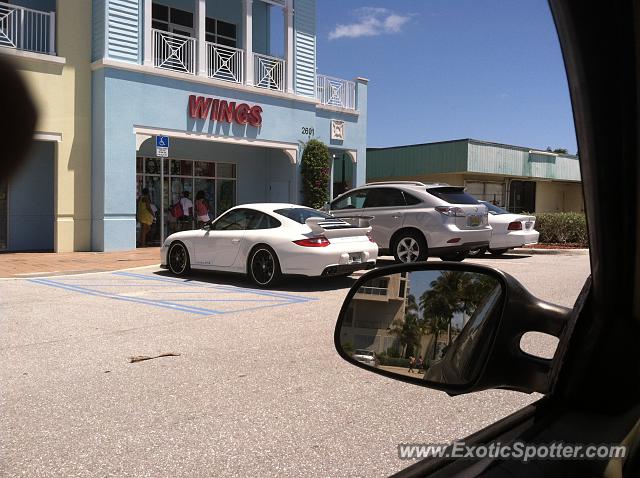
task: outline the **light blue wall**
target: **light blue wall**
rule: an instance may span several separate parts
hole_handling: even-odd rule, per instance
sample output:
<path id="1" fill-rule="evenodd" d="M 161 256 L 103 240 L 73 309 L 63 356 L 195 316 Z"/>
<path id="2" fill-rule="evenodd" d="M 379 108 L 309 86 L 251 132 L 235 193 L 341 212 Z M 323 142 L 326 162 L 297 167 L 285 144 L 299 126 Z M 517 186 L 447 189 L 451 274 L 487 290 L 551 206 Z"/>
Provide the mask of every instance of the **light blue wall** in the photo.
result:
<path id="1" fill-rule="evenodd" d="M 28 158 L 15 176 L 10 180 L 8 194 L 8 250 L 54 250 L 54 185 L 55 143 L 35 141 Z"/>
<path id="2" fill-rule="evenodd" d="M 180 131 L 205 132 L 211 134 L 291 143 L 297 145 L 310 138 L 302 133 L 302 128 L 315 128 L 315 137 L 330 145 L 330 119 L 342 119 L 346 121 L 346 140 L 332 147 L 358 150 L 357 179 L 359 185 L 364 182 L 366 143 L 366 85 L 359 85 L 358 102 L 365 115 L 342 114 L 318 109 L 311 103 L 264 95 L 257 88 L 255 93 L 194 83 L 146 74 L 107 68 L 95 71 L 93 81 L 94 96 L 93 127 L 93 247 L 97 250 L 131 249 L 135 247 L 135 144 L 134 125 L 164 130 L 171 137 L 171 130 Z M 266 200 L 270 173 L 274 178 L 289 177 L 292 201 L 299 201 L 299 165 L 292 166 L 284 154 L 277 151 L 266 154 L 263 148 L 239 148 L 233 154 L 242 159 L 247 154 L 254 159 L 240 161 L 238 199 L 243 201 Z M 258 128 L 189 118 L 188 99 L 191 94 L 261 105 L 262 109 L 263 125 Z M 207 148 L 211 146 L 195 146 L 203 143 L 193 141 L 194 148 Z"/>
<path id="3" fill-rule="evenodd" d="M 92 62 L 103 58 L 105 51 L 105 33 L 106 7 L 105 0 L 92 0 Z"/>
<path id="4" fill-rule="evenodd" d="M 294 30 L 295 65 L 294 76 L 295 90 L 297 94 L 311 97 L 315 97 L 316 92 L 316 0 L 294 0 Z"/>
<path id="5" fill-rule="evenodd" d="M 140 63 L 142 53 L 143 35 L 141 34 L 142 28 L 142 2 L 138 0 L 106 0 L 106 23 L 105 27 L 106 37 L 106 55 L 110 58 L 133 63 Z M 95 45 L 100 39 L 99 31 L 93 38 L 94 43 L 93 48 L 94 53 L 100 49 Z"/>

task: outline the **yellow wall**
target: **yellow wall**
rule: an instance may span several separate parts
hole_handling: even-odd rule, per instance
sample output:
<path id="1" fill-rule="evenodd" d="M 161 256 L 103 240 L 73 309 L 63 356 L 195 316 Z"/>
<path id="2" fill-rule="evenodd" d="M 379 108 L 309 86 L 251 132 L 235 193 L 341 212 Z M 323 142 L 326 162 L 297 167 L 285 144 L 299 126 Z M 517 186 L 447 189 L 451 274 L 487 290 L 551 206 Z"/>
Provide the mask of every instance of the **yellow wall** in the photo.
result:
<path id="1" fill-rule="evenodd" d="M 538 181 L 536 187 L 536 207 L 535 212 L 584 212 L 584 204 L 581 187 L 581 183 L 553 182 L 542 182 Z"/>
<path id="2" fill-rule="evenodd" d="M 31 90 L 39 111 L 39 121 L 36 128 L 38 132 L 62 134 L 62 141 L 57 144 L 55 190 L 55 251 L 90 251 L 91 207 L 91 73 L 90 67 L 91 53 L 91 2 L 87 0 L 57 0 L 56 47 L 57 55 L 66 59 L 66 63 L 61 65 L 39 59 L 14 56 L 18 68 L 23 74 Z"/>

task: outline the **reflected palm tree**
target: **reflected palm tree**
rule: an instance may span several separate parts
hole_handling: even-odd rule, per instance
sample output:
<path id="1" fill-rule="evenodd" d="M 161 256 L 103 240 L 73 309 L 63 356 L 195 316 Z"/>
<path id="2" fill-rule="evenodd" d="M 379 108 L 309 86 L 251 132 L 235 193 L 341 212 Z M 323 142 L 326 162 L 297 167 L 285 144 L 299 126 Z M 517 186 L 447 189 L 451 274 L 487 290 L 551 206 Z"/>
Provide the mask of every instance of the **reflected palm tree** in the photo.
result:
<path id="1" fill-rule="evenodd" d="M 431 288 L 423 293 L 420 297 L 419 306 L 423 313 L 424 333 L 433 334 L 432 358 L 435 359 L 437 354 L 437 343 L 442 332 L 447 332 L 447 347 L 452 343 L 452 327 L 451 322 L 455 315 L 461 313 L 468 316 L 472 315 L 476 308 L 482 301 L 497 285 L 496 280 L 489 276 L 473 273 L 453 271 L 442 271 L 441 275 L 430 283 Z"/>

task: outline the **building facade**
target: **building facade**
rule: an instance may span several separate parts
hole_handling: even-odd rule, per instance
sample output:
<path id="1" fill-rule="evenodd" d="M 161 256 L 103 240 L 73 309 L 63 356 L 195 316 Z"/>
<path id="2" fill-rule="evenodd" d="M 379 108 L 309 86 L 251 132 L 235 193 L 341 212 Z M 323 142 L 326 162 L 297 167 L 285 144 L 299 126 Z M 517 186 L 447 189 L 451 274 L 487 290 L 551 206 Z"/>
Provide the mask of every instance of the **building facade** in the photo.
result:
<path id="1" fill-rule="evenodd" d="M 26 80 L 38 109 L 39 117 L 34 143 L 29 159 L 11 180 L 0 180 L 0 250 L 56 250 L 60 251 L 89 250 L 91 245 L 91 71 L 90 64 L 91 38 L 91 24 L 88 20 L 91 16 L 91 3 L 83 0 L 13 0 L 8 4 L 0 1 L 0 53 L 13 62 Z"/>
<path id="2" fill-rule="evenodd" d="M 353 297 L 347 310 L 341 331 L 341 339 L 343 344 L 347 344 L 352 350 L 359 349 L 366 349 L 377 354 L 382 354 L 399 347 L 398 336 L 395 332 L 404 322 L 407 302 L 410 292 L 410 285 L 407 273 L 399 273 L 372 279 L 361 286 Z"/>
<path id="3" fill-rule="evenodd" d="M 584 206 L 578 156 L 559 154 L 522 147 L 469 139 L 449 141 L 384 148 L 369 148 L 367 154 L 367 182 L 398 180 L 416 180 L 424 182 L 440 182 L 466 187 L 468 192 L 478 198 L 492 202 L 513 212 L 583 212 Z"/>
<path id="4" fill-rule="evenodd" d="M 53 244 L 52 250 L 130 250 L 140 242 L 139 199 L 146 189 L 155 218 L 145 242 L 156 246 L 171 232 L 198 226 L 197 221 L 174 217 L 170 211 L 185 193 L 192 199 L 203 196 L 209 205 L 207 214 L 214 217 L 235 204 L 272 201 L 301 202 L 300 161 L 305 142 L 314 137 L 328 144 L 334 156 L 350 158 L 353 186 L 365 182 L 366 154 L 367 79 L 347 80 L 316 74 L 316 37 L 315 0 L 62 0 L 50 1 L 56 28 L 57 55 L 63 55 L 62 29 L 78 33 L 78 25 L 88 24 L 85 41 L 75 40 L 84 46 L 80 68 L 89 73 L 82 87 L 89 93 L 83 111 L 88 117 L 70 116 L 69 122 L 89 128 L 85 139 L 91 150 L 81 153 L 88 174 L 83 177 L 82 206 L 89 208 L 83 215 L 83 240 L 67 239 L 69 232 L 60 226 L 59 209 L 54 210 L 54 236 L 64 238 Z M 69 189 L 53 177 L 53 193 L 55 202 L 65 202 Z M 68 171 L 72 156 L 61 155 L 59 146 L 56 159 L 59 169 Z M 69 89 L 64 85 L 65 94 L 77 94 L 78 82 Z M 11 48 L 14 55 L 26 52 L 16 46 Z M 60 76 L 64 76 L 67 63 L 62 63 Z M 70 4 L 77 4 L 75 10 L 63 10 Z M 15 239 L 6 246 L 15 250 Z M 15 195 L 10 186 L 9 201 Z M 66 17 L 71 24 L 62 28 Z"/>

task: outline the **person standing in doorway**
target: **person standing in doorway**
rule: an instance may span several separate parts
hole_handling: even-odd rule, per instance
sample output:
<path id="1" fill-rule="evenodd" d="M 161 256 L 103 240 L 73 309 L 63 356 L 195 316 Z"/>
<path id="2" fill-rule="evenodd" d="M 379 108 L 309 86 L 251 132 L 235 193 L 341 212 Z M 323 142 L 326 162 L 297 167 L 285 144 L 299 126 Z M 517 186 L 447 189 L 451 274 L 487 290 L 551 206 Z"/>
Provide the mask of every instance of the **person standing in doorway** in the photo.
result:
<path id="1" fill-rule="evenodd" d="M 151 206 L 148 188 L 143 188 L 142 193 L 137 202 L 137 219 L 141 226 L 140 239 L 140 247 L 146 247 L 147 236 L 154 221 L 154 215 Z"/>
<path id="2" fill-rule="evenodd" d="M 202 227 L 202 225 L 210 220 L 210 212 L 211 208 L 210 204 L 206 198 L 204 191 L 201 190 L 196 193 L 195 202 L 195 211 L 197 215 L 198 227 Z"/>
<path id="3" fill-rule="evenodd" d="M 182 197 L 179 202 L 182 209 L 183 215 L 179 220 L 182 223 L 181 230 L 190 229 L 193 227 L 193 217 L 194 213 L 193 208 L 193 203 L 190 198 L 190 192 L 187 190 L 183 190 Z"/>

